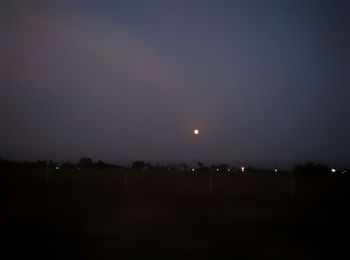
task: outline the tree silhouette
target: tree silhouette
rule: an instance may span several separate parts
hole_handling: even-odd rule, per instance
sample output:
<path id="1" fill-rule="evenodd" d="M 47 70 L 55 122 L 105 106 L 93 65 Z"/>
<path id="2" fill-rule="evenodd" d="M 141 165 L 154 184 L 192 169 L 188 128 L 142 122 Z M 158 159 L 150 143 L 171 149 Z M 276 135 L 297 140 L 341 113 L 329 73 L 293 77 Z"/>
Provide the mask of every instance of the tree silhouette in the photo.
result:
<path id="1" fill-rule="evenodd" d="M 293 171 L 295 173 L 301 175 L 323 175 L 330 174 L 331 172 L 331 168 L 327 165 L 323 164 L 319 164 L 315 165 L 315 164 L 311 162 L 308 162 L 303 165 L 301 165 L 299 164 L 294 166 Z"/>
<path id="2" fill-rule="evenodd" d="M 144 165 L 145 167 L 145 162 L 143 161 L 135 161 L 132 163 L 132 167 L 130 167 L 134 170 L 139 170 L 143 169 Z"/>
<path id="3" fill-rule="evenodd" d="M 84 157 L 80 159 L 78 163 L 78 166 L 83 169 L 88 169 L 93 167 L 93 163 L 92 159 Z"/>

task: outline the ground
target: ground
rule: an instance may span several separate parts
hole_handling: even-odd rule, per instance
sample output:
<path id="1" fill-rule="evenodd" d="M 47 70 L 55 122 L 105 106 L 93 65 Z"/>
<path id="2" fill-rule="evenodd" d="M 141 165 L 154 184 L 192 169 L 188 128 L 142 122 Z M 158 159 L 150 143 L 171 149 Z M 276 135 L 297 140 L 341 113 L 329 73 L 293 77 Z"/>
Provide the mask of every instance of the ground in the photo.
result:
<path id="1" fill-rule="evenodd" d="M 347 210 L 350 196 L 348 176 L 292 176 L 288 173 L 274 174 L 235 174 L 216 175 L 212 177 L 212 195 L 209 190 L 209 178 L 208 174 L 169 172 L 127 172 L 127 187 L 125 187 L 125 172 L 108 170 L 79 172 L 69 171 L 58 173 L 52 171 L 47 174 L 45 170 L 21 169 L 1 170 L 0 199 L 0 213 L 2 244 L 1 254 L 19 258 L 34 256 L 40 259 L 223 259 L 227 258 L 250 259 L 299 259 L 340 258 L 342 254 L 347 253 L 347 225 L 349 218 Z"/>

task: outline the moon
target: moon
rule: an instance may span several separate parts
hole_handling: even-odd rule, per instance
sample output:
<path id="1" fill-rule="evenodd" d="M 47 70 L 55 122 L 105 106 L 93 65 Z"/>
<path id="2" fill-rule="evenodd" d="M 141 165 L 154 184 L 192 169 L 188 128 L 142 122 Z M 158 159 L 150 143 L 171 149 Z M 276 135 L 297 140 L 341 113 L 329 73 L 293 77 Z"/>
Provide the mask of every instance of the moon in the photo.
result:
<path id="1" fill-rule="evenodd" d="M 196 136 L 197 135 L 199 134 L 199 130 L 198 129 L 194 129 L 193 132 Z"/>

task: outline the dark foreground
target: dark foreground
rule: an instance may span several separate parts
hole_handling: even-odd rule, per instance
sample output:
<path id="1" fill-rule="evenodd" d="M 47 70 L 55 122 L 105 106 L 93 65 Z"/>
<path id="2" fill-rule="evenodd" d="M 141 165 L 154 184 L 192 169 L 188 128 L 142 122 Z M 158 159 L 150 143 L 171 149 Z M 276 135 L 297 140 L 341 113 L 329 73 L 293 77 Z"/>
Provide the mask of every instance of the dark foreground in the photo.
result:
<path id="1" fill-rule="evenodd" d="M 42 259 L 239 259 L 330 259 L 347 258 L 349 245 L 347 229 L 349 218 L 348 212 L 350 193 L 348 188 L 350 182 L 348 176 L 323 176 L 313 177 L 299 176 L 292 179 L 290 174 L 278 175 L 263 175 L 251 174 L 247 176 L 237 175 L 213 176 L 212 195 L 210 195 L 208 174 L 195 175 L 191 173 L 147 172 L 128 172 L 126 186 L 124 172 L 103 171 L 99 172 L 67 172 L 60 174 L 51 171 L 47 177 L 44 170 L 2 170 L 0 177 L 0 199 L 1 259 L 25 258 Z"/>

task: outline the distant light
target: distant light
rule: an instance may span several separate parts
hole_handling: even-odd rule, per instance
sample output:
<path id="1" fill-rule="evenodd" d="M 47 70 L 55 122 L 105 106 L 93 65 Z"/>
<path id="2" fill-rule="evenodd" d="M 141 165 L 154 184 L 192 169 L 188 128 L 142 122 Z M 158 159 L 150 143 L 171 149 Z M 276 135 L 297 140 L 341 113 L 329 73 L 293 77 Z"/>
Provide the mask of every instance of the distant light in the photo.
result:
<path id="1" fill-rule="evenodd" d="M 332 173 L 336 173 L 336 169 L 334 168 L 332 168 L 331 171 Z"/>
<path id="2" fill-rule="evenodd" d="M 219 169 L 219 168 L 217 168 L 216 170 L 218 173 Z"/>
<path id="3" fill-rule="evenodd" d="M 245 172 L 245 167 L 242 166 L 241 169 L 242 172 Z"/>
<path id="4" fill-rule="evenodd" d="M 230 172 L 232 170 L 230 169 L 226 169 Z"/>
<path id="5" fill-rule="evenodd" d="M 277 173 L 278 171 L 278 169 L 275 169 L 274 172 Z"/>
<path id="6" fill-rule="evenodd" d="M 192 168 L 192 172 L 196 171 L 194 170 L 196 169 Z"/>
<path id="7" fill-rule="evenodd" d="M 60 167 L 56 166 L 56 170 L 59 170 L 59 168 Z"/>
<path id="8" fill-rule="evenodd" d="M 196 135 L 200 134 L 199 133 L 199 130 L 198 129 L 194 129 L 193 133 Z"/>

